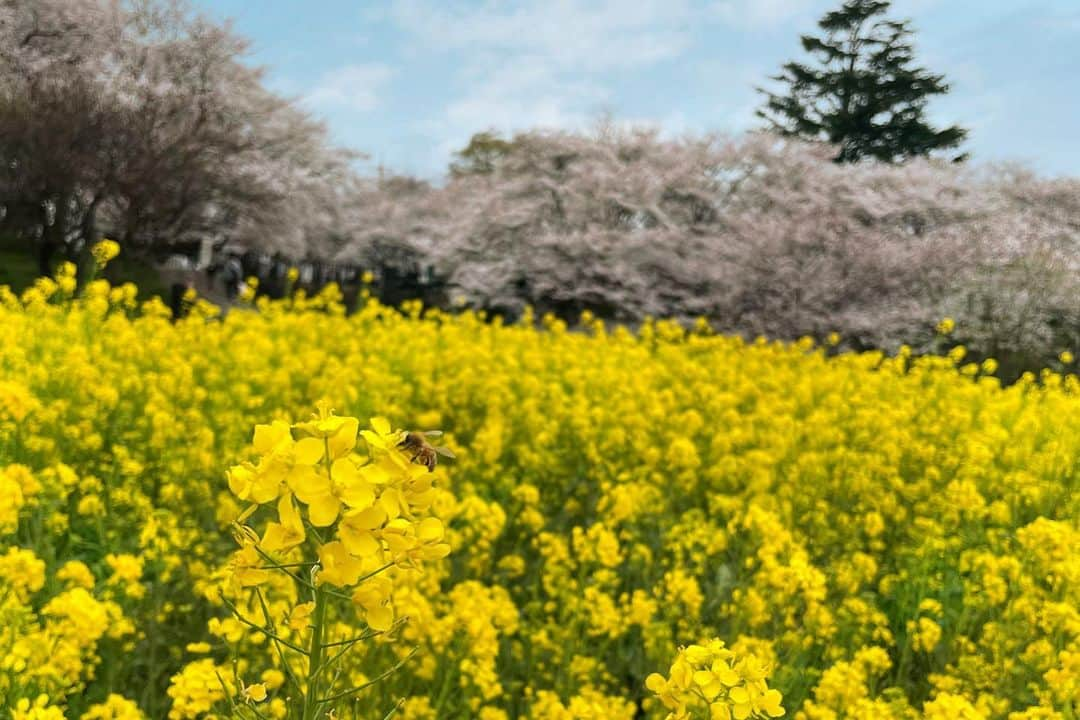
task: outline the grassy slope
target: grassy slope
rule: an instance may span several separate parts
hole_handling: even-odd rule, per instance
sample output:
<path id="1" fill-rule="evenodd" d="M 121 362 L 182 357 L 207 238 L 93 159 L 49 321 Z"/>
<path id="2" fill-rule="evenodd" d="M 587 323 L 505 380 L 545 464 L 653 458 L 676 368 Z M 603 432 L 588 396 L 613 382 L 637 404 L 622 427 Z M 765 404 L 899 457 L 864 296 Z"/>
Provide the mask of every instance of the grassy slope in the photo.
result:
<path id="1" fill-rule="evenodd" d="M 25 251 L 21 252 L 4 246 L 0 246 L 0 285 L 9 285 L 17 292 L 29 285 L 37 275 L 37 264 L 35 258 Z"/>
<path id="2" fill-rule="evenodd" d="M 30 248 L 8 236 L 0 236 L 0 285 L 9 285 L 16 292 L 20 292 L 31 284 L 38 275 L 37 260 Z M 133 282 L 138 286 L 140 298 L 147 298 L 153 295 L 167 297 L 167 289 L 157 270 L 148 264 L 126 257 L 122 251 L 121 255 L 110 263 L 104 277 L 114 284 Z"/>

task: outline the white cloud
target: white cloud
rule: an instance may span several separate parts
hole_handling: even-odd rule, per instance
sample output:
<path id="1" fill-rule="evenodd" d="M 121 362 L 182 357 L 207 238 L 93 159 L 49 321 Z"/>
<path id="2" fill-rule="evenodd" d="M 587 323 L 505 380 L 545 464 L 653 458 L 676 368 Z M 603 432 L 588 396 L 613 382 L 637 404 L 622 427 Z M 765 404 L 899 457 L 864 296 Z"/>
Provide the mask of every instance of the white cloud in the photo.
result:
<path id="1" fill-rule="evenodd" d="M 325 110 L 342 108 L 359 112 L 367 112 L 379 107 L 381 91 L 393 75 L 392 67 L 379 63 L 342 66 L 324 74 L 312 90 L 303 96 L 304 103 L 314 108 Z"/>
<path id="2" fill-rule="evenodd" d="M 528 0 L 516 3 L 488 2 L 478 5 L 432 0 L 403 0 L 393 6 L 393 18 L 400 27 L 423 41 L 425 46 L 471 53 L 494 50 L 504 54 L 533 56 L 556 68 L 578 72 L 594 72 L 645 65 L 680 54 L 690 42 L 691 3 L 687 0 L 639 0 L 635 2 L 572 0 Z"/>
<path id="3" fill-rule="evenodd" d="M 432 137 L 435 152 L 444 157 L 463 146 L 474 132 L 489 128 L 508 133 L 527 128 L 583 129 L 609 108 L 613 94 L 610 88 L 617 76 L 640 71 L 657 63 L 682 57 L 689 49 L 704 6 L 699 0 L 526 0 L 515 2 L 484 0 L 479 3 L 441 0 L 400 0 L 389 11 L 392 21 L 415 40 L 416 52 L 439 52 L 451 55 L 458 69 L 455 80 L 461 89 L 439 116 L 421 120 L 421 128 Z"/>
<path id="4" fill-rule="evenodd" d="M 802 16 L 814 6 L 813 0 L 717 0 L 712 7 L 714 14 L 722 21 L 730 25 L 746 29 L 764 28 L 772 27 Z"/>
<path id="5" fill-rule="evenodd" d="M 584 79 L 563 76 L 536 60 L 535 56 L 521 56 L 492 69 L 485 75 L 476 79 L 461 95 L 448 103 L 442 113 L 421 123 L 421 129 L 433 139 L 436 164 L 443 165 L 451 154 L 465 145 L 472 134 L 489 128 L 505 133 L 532 128 L 565 129 L 582 129 L 591 123 L 610 100 L 610 92 L 600 84 Z"/>
<path id="6" fill-rule="evenodd" d="M 446 110 L 446 117 L 452 124 L 479 127 L 489 124 L 498 127 L 517 128 L 523 119 L 531 126 L 560 127 L 577 124 L 582 118 L 582 108 L 595 108 L 608 99 L 609 93 L 601 86 L 583 79 L 572 79 L 560 76 L 528 56 L 524 56 L 495 68 L 480 82 L 475 84 L 462 96 L 449 104 Z"/>
<path id="7" fill-rule="evenodd" d="M 1073 34 L 1080 32 L 1080 12 L 1074 11 L 1059 11 L 1048 13 L 1046 16 L 1036 19 L 1035 24 L 1042 30 L 1058 33 Z"/>

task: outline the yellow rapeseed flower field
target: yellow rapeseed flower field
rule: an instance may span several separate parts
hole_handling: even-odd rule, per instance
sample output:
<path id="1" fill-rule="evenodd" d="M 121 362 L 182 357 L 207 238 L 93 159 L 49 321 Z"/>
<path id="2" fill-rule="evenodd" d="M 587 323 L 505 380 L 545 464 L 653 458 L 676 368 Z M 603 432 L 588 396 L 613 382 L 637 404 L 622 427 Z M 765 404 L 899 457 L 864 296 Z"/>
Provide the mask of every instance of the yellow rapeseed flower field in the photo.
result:
<path id="1" fill-rule="evenodd" d="M 235 309 L 223 317 L 201 300 L 176 324 L 158 300 L 137 306 L 134 289 L 93 281 L 75 298 L 74 275 L 67 269 L 18 296 L 0 288 L 0 712 L 16 720 L 170 718 L 506 718 L 621 720 L 641 718 L 958 719 L 1076 720 L 1080 713 L 1080 382 L 1048 371 L 1005 388 L 956 351 L 946 358 L 837 353 L 834 347 L 743 340 L 661 322 L 612 331 L 586 318 L 579 333 L 552 319 L 509 326 L 478 316 L 366 305 L 347 317 L 333 292 Z M 428 469 L 401 429 L 446 431 L 437 441 L 456 455 Z"/>

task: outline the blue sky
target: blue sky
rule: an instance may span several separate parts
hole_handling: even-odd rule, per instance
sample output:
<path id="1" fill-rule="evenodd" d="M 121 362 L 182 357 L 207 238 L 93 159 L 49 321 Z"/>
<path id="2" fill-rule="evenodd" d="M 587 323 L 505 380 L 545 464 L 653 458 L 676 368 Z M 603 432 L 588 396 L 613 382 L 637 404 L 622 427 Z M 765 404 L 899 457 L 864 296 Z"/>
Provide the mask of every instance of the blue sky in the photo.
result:
<path id="1" fill-rule="evenodd" d="M 370 163 L 435 179 L 443 173 L 453 151 L 463 146 L 474 131 L 492 128 L 506 132 L 531 127 L 588 128 L 603 113 L 622 121 L 651 123 L 671 134 L 711 131 L 736 132 L 759 125 L 753 114 L 761 99 L 754 90 L 786 60 L 801 56 L 798 35 L 814 31 L 816 18 L 841 3 L 837 0 L 408 0 L 381 2 L 336 0 L 195 0 L 195 5 L 217 18 L 233 18 L 236 30 L 252 40 L 251 62 L 265 66 L 270 87 L 296 98 L 329 125 L 335 141 L 369 154 Z M 893 15 L 915 20 L 919 62 L 935 72 L 945 73 L 954 91 L 931 102 L 930 114 L 937 122 L 962 124 L 972 131 L 966 146 L 976 160 L 1020 160 L 1045 175 L 1080 175 L 1080 0 L 894 0 Z"/>

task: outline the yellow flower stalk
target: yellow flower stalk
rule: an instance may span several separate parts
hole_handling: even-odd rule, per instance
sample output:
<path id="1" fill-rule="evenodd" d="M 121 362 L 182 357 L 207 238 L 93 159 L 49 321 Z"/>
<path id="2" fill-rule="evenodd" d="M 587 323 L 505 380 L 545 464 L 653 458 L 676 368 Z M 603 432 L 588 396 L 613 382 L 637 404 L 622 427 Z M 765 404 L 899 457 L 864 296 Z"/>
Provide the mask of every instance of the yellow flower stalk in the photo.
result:
<path id="1" fill-rule="evenodd" d="M 331 668 L 359 643 L 391 632 L 395 626 L 391 569 L 419 569 L 425 560 L 436 560 L 449 553 L 441 521 L 428 515 L 426 498 L 432 485 L 416 481 L 428 468 L 412 464 L 399 447 L 405 431 L 393 431 L 385 418 L 374 418 L 371 430 L 361 430 L 357 418 L 337 416 L 323 403 L 312 420 L 291 425 L 281 421 L 256 426 L 251 447 L 257 459 L 235 466 L 227 473 L 230 489 L 239 500 L 255 503 L 242 512 L 236 534 L 241 546 L 230 562 L 229 586 L 233 598 L 225 600 L 239 621 L 274 646 L 291 682 L 289 701 L 298 719 L 309 720 L 326 715 L 361 689 L 336 686 Z M 296 596 L 310 599 L 295 603 L 283 625 L 291 631 L 293 639 L 284 638 L 265 609 L 279 590 L 272 583 L 283 575 Z M 258 683 L 242 689 L 243 700 L 259 703 L 268 698 L 266 686 Z M 276 503 L 276 509 L 261 532 L 252 524 Z M 244 594 L 255 592 L 258 611 L 244 610 Z M 356 627 L 349 637 L 334 637 L 339 624 Z"/>

